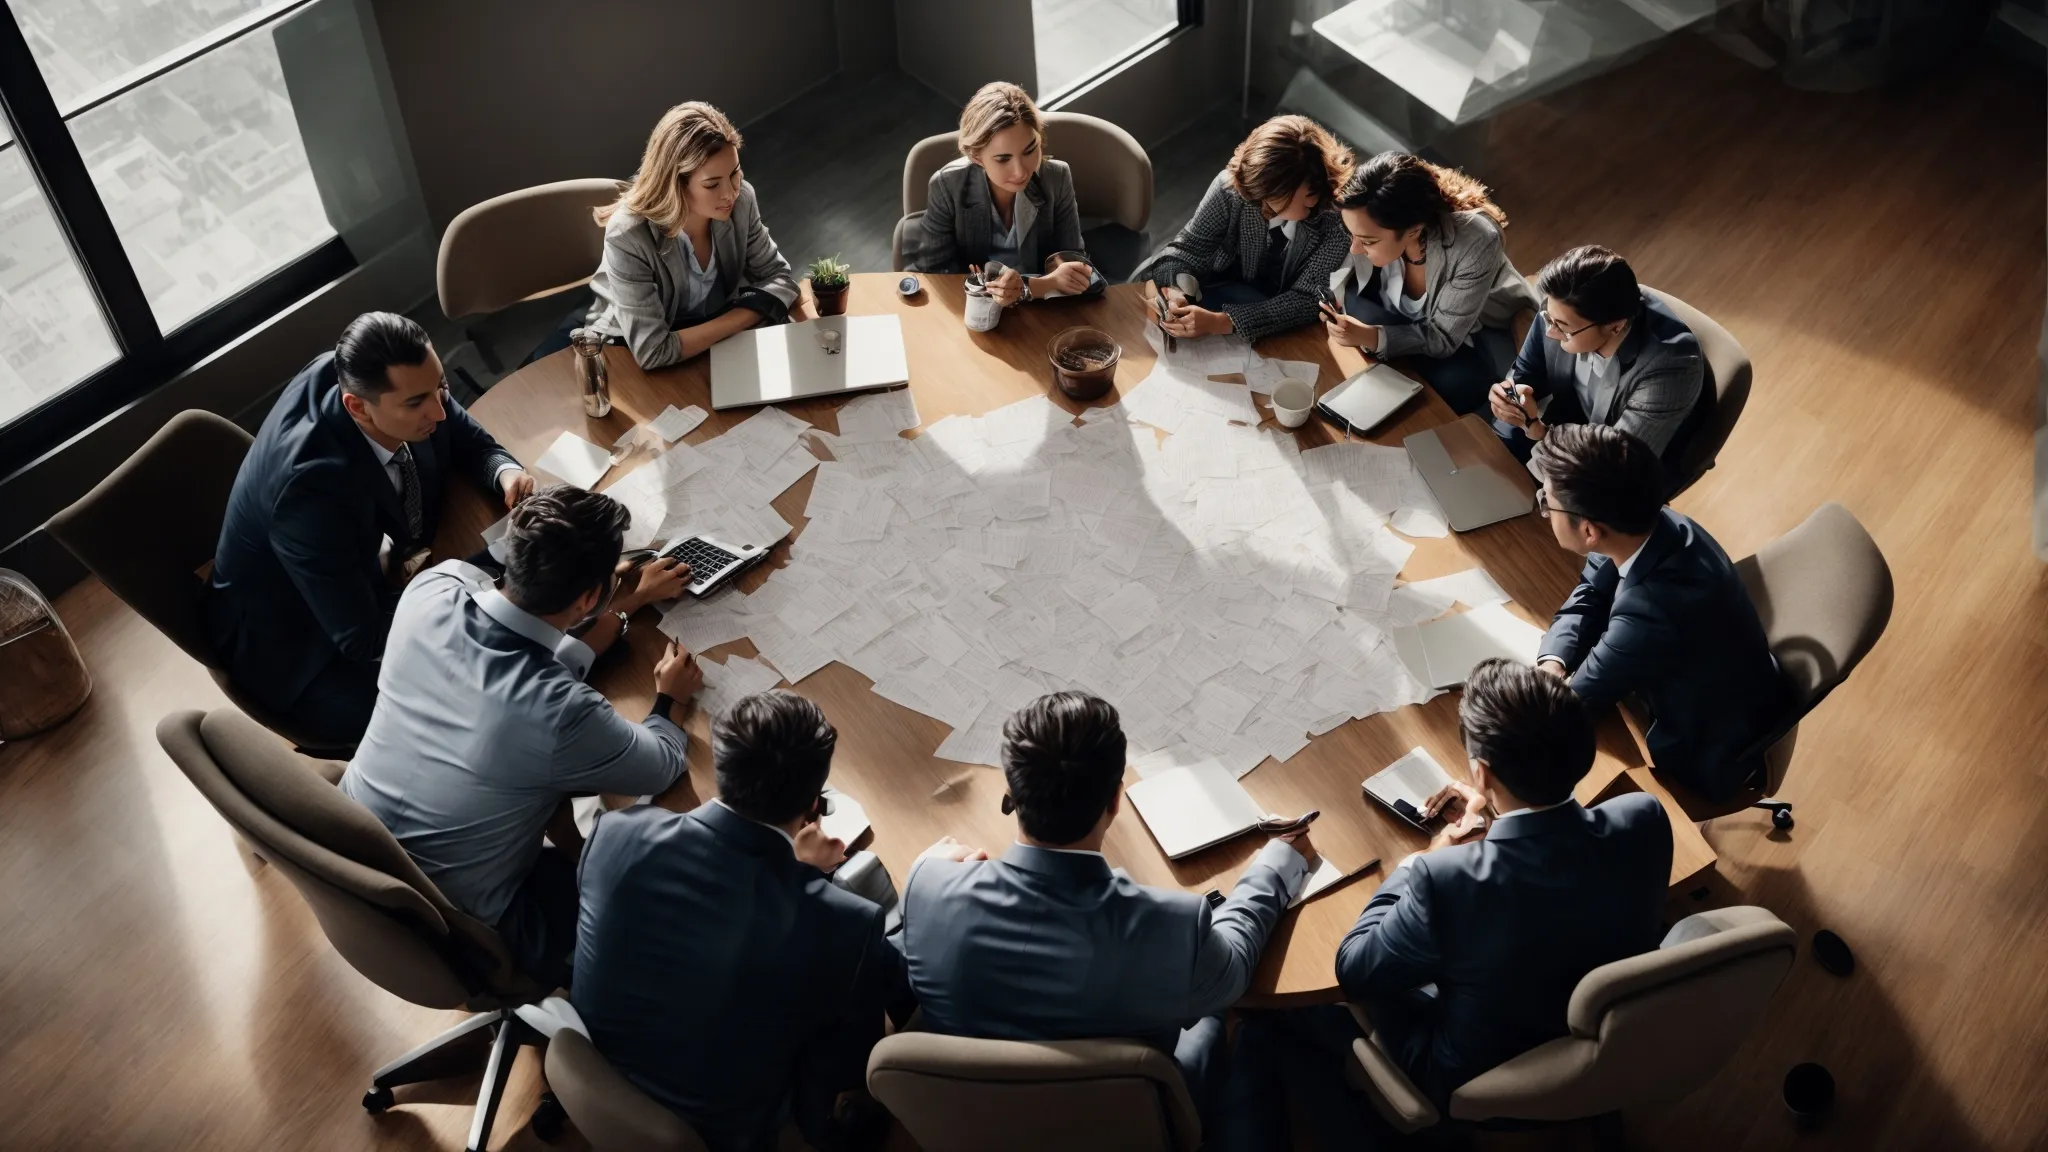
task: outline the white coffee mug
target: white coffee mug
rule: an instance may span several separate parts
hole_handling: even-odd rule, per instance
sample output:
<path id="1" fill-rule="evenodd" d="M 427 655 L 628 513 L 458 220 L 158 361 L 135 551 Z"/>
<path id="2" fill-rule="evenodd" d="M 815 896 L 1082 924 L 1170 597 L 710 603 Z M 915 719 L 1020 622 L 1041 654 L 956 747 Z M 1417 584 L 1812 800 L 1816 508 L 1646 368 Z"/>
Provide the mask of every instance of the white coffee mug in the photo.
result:
<path id="1" fill-rule="evenodd" d="M 966 327 L 971 331 L 986 332 L 995 329 L 1000 321 L 1003 310 L 996 298 L 985 289 L 971 284 L 966 291 L 963 316 Z"/>
<path id="2" fill-rule="evenodd" d="M 1305 423 L 1315 402 L 1315 390 L 1312 384 L 1298 379 L 1286 378 L 1278 382 L 1271 396 L 1271 400 L 1276 421 L 1284 428 L 1297 428 Z"/>

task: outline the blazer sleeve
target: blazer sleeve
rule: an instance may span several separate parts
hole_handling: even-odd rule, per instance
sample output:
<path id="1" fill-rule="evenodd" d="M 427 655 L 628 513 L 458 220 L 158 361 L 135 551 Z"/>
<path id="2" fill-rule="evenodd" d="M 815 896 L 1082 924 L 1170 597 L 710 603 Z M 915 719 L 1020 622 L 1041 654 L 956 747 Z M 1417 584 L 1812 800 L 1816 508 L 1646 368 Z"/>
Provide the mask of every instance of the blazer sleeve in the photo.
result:
<path id="1" fill-rule="evenodd" d="M 751 183 L 742 185 L 742 193 L 747 205 L 742 243 L 744 265 L 741 286 L 731 301 L 733 305 L 755 311 L 771 324 L 787 321 L 789 309 L 798 301 L 799 293 L 791 266 L 773 239 L 760 216 L 757 197 Z"/>
<path id="2" fill-rule="evenodd" d="M 1671 356 L 1647 368 L 1631 390 L 1617 421 L 1617 427 L 1642 439 L 1661 457 L 1697 402 L 1704 380 L 1704 363 L 1698 356 Z"/>
<path id="3" fill-rule="evenodd" d="M 860 955 L 842 1000 L 803 1045 L 798 1054 L 792 1088 L 794 1117 L 814 1147 L 830 1147 L 831 1133 L 825 1123 L 839 1094 L 863 1087 L 869 1053 L 883 1037 L 887 1007 L 905 983 L 903 958 L 883 936 L 884 916 L 877 908 L 864 935 Z"/>
<path id="4" fill-rule="evenodd" d="M 1319 292 L 1330 285 L 1333 275 L 1344 262 L 1349 252 L 1350 237 L 1342 227 L 1333 227 L 1327 218 L 1316 235 L 1314 248 L 1298 267 L 1296 276 L 1287 288 L 1267 300 L 1241 305 L 1226 305 L 1222 310 L 1232 318 L 1236 332 L 1248 342 L 1255 342 L 1268 336 L 1307 326 L 1316 322 L 1319 315 Z"/>
<path id="5" fill-rule="evenodd" d="M 638 725 L 622 717 L 596 689 L 580 683 L 573 686 L 557 732 L 554 761 L 555 783 L 563 792 L 608 792 L 629 795 L 660 793 L 668 788 L 686 771 L 687 734 L 667 718 L 653 713 Z"/>
<path id="6" fill-rule="evenodd" d="M 1220 1013 L 1243 996 L 1258 965 L 1261 952 L 1272 929 L 1307 876 L 1307 862 L 1290 846 L 1277 840 L 1269 842 L 1242 875 L 1227 901 L 1211 913 L 1205 901 L 1202 905 L 1197 954 L 1187 1017 L 1191 1020 Z"/>
<path id="7" fill-rule="evenodd" d="M 1382 326 L 1379 356 L 1386 359 L 1412 354 L 1444 359 L 1457 351 L 1478 326 L 1482 312 L 1497 280 L 1505 255 L 1498 233 L 1489 231 L 1463 245 L 1456 246 L 1446 255 L 1452 262 L 1445 281 L 1437 291 L 1435 307 L 1416 323 Z"/>
<path id="8" fill-rule="evenodd" d="M 640 367 L 649 371 L 681 362 L 681 340 L 668 323 L 668 308 L 662 297 L 651 261 L 659 258 L 653 247 L 652 226 L 642 223 L 616 233 L 608 230 L 605 237 L 604 264 L 624 340 Z"/>
<path id="9" fill-rule="evenodd" d="M 1529 385 L 1535 397 L 1541 399 L 1551 394 L 1551 386 L 1548 371 L 1543 318 L 1540 314 L 1532 324 L 1510 369 L 1509 378 L 1516 386 Z"/>
<path id="10" fill-rule="evenodd" d="M 1425 855 L 1396 870 L 1371 898 L 1353 928 L 1341 942 L 1337 955 L 1337 976 L 1348 1000 L 1359 1001 L 1405 992 L 1436 982 L 1442 973 L 1442 957 L 1431 919 L 1433 880 L 1429 860 Z"/>
<path id="11" fill-rule="evenodd" d="M 1568 671 L 1576 669 L 1609 626 L 1608 615 L 1619 579 L 1618 568 L 1606 557 L 1594 557 L 1583 567 L 1579 583 L 1555 615 L 1539 646 L 1538 660 L 1553 658 L 1561 662 Z"/>
<path id="12" fill-rule="evenodd" d="M 1570 685 L 1583 700 L 1596 707 L 1612 703 L 1658 679 L 1671 664 L 1686 657 L 1678 629 L 1669 614 L 1644 594 L 1632 594 L 1626 606 L 1610 612 L 1604 632 L 1572 673 Z"/>
<path id="13" fill-rule="evenodd" d="M 1045 181 L 1049 193 L 1047 238 L 1048 246 L 1040 262 L 1064 251 L 1087 255 L 1070 171 L 1058 178 Z M 1086 297 L 1100 296 L 1106 289 L 1107 281 L 1094 266 L 1092 257 L 1089 261 L 1091 273 L 1089 287 L 1081 294 Z"/>
<path id="14" fill-rule="evenodd" d="M 1230 240 L 1233 232 L 1232 222 L 1240 201 L 1220 175 L 1213 181 L 1188 222 L 1176 235 L 1149 263 L 1148 274 L 1153 283 L 1161 287 L 1173 286 L 1178 275 L 1185 273 L 1200 278 L 1213 268 L 1216 255 Z"/>
<path id="15" fill-rule="evenodd" d="M 454 465 L 465 473 L 487 495 L 498 495 L 497 476 L 506 467 L 519 467 L 519 462 L 451 396 L 446 401 L 447 417 L 443 425 L 449 429 L 448 441 Z"/>
<path id="16" fill-rule="evenodd" d="M 350 517 L 339 513 L 353 498 L 329 471 L 303 473 L 285 486 L 272 513 L 271 537 L 274 553 L 323 631 L 348 660 L 373 669 L 381 660 L 391 620 L 390 602 L 367 572 Z"/>
<path id="17" fill-rule="evenodd" d="M 910 271 L 934 274 L 951 274 L 966 273 L 967 269 L 959 253 L 954 233 L 957 208 L 953 189 L 946 180 L 946 168 L 942 167 L 928 181 L 927 202 L 921 222 L 921 235 Z"/>

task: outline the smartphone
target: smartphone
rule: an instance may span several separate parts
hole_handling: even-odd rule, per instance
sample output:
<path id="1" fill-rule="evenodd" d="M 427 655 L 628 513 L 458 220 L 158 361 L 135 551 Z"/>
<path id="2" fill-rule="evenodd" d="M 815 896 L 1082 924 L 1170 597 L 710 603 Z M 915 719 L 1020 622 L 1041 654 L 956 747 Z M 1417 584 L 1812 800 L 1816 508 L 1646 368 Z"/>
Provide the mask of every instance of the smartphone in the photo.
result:
<path id="1" fill-rule="evenodd" d="M 1317 296 L 1320 303 L 1338 311 L 1342 312 L 1342 304 L 1335 291 L 1326 284 L 1318 287 Z"/>

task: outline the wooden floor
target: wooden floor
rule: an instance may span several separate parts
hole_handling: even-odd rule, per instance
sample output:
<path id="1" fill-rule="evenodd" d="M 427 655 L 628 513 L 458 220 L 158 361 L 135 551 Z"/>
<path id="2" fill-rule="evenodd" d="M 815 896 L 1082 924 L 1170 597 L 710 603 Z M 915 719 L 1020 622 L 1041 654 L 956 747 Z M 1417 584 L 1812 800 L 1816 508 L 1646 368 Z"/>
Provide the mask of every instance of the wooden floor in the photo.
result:
<path id="1" fill-rule="evenodd" d="M 1866 664 L 1806 725 L 1784 795 L 1798 804 L 1798 828 L 1775 836 L 1760 812 L 1719 821 L 1708 832 L 1722 859 L 1711 901 L 1766 904 L 1804 933 L 1832 926 L 1856 949 L 1861 966 L 1847 981 L 1825 975 L 1803 953 L 1762 1030 L 1713 1084 L 1669 1112 L 1630 1123 L 1636 1145 L 1655 1149 L 2027 1149 L 2048 1146 L 2048 575 L 2029 553 L 2029 466 L 2044 288 L 2044 94 L 2041 76 L 2001 61 L 1897 92 L 1834 96 L 1796 93 L 1691 39 L 1625 70 L 1509 114 L 1460 143 L 1513 216 L 1509 246 L 1524 272 L 1565 246 L 1598 239 L 1628 253 L 1648 280 L 1713 314 L 1745 342 L 1756 361 L 1756 393 L 1717 470 L 1679 502 L 1740 556 L 1834 499 L 1860 516 L 1891 559 L 1899 592 L 1891 630 Z M 453 1020 L 378 992 L 330 951 L 304 905 L 278 875 L 245 870 L 224 827 L 155 745 L 152 726 L 165 711 L 223 703 L 195 666 L 94 583 L 59 602 L 99 680 L 93 703 L 65 728 L 0 751 L 0 1147 L 11 1149 L 460 1149 L 473 1084 L 401 1092 L 402 1107 L 373 1120 L 356 1105 L 370 1070 Z M 1841 1086 L 1840 1112 L 1818 1133 L 1797 1133 L 1776 1098 L 1783 1071 L 1802 1059 L 1825 1062 Z M 537 1083 L 530 1054 L 517 1071 L 494 1148 L 542 1148 L 523 1127 Z"/>

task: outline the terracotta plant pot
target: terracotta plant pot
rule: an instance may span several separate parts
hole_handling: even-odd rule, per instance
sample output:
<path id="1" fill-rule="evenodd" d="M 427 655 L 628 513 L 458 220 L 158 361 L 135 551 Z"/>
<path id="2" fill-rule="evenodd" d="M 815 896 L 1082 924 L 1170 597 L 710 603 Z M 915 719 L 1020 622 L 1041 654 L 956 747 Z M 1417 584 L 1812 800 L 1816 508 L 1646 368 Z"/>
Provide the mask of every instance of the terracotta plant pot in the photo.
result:
<path id="1" fill-rule="evenodd" d="M 846 311 L 850 284 L 821 285 L 814 280 L 810 281 L 812 293 L 819 316 L 843 315 Z"/>

